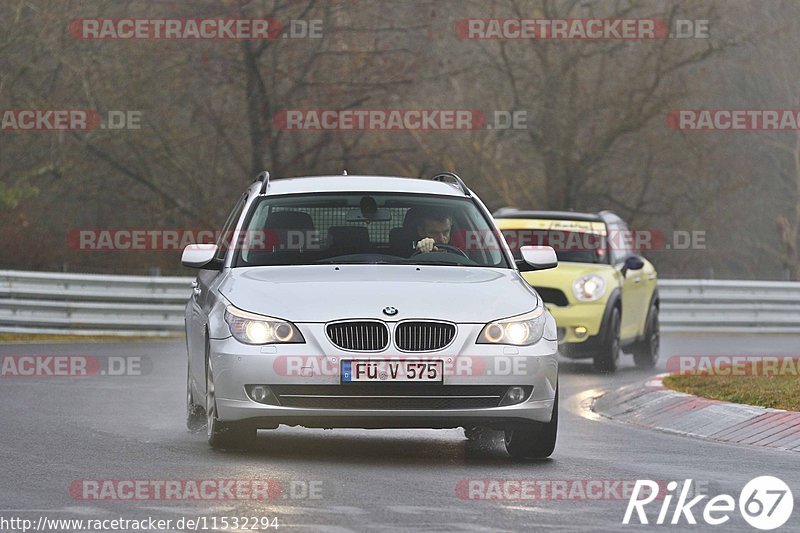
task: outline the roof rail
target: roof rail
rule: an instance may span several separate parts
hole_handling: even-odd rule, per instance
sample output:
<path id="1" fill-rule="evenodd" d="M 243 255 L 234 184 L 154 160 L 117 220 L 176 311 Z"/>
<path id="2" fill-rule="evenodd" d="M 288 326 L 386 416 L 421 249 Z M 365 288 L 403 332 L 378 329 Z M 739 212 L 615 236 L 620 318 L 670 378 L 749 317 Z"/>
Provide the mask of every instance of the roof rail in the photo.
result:
<path id="1" fill-rule="evenodd" d="M 437 173 L 437 174 L 432 177 L 432 181 L 446 182 L 450 183 L 455 186 L 459 187 L 461 189 L 465 196 L 472 196 L 468 188 L 460 177 L 454 173 L 447 171 Z M 449 179 L 451 181 L 446 181 Z"/>
<path id="2" fill-rule="evenodd" d="M 260 189 L 259 194 L 265 194 L 269 186 L 270 175 L 269 171 L 265 170 L 258 174 L 256 181 L 259 182 L 263 182 Z"/>

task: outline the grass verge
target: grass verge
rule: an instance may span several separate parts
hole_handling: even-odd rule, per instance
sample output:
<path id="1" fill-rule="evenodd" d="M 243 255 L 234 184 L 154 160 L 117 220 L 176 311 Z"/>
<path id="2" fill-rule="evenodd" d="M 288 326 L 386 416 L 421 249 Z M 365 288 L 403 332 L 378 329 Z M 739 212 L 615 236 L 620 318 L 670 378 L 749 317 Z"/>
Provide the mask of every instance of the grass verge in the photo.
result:
<path id="1" fill-rule="evenodd" d="M 682 392 L 711 399 L 743 404 L 794 411 L 800 411 L 800 378 L 796 375 L 717 376 L 701 374 L 672 375 L 664 379 L 663 383 L 666 387 Z"/>

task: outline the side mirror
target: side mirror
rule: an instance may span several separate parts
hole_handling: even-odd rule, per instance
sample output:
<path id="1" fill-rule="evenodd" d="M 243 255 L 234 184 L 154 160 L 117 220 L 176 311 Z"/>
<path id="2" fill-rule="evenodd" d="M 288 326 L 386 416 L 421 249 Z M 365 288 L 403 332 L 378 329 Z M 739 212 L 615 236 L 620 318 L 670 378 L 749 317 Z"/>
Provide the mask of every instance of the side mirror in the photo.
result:
<path id="1" fill-rule="evenodd" d="M 520 251 L 522 256 L 522 260 L 516 262 L 520 271 L 533 271 L 551 269 L 556 267 L 558 263 L 555 250 L 549 246 L 521 246 Z"/>
<path id="2" fill-rule="evenodd" d="M 222 262 L 215 258 L 218 248 L 216 244 L 188 244 L 183 252 L 181 261 L 183 266 L 193 268 L 215 270 L 221 270 Z"/>
<path id="3" fill-rule="evenodd" d="M 638 256 L 630 256 L 625 259 L 621 272 L 624 278 L 628 271 L 634 271 L 642 269 L 644 266 L 644 262 L 642 258 Z"/>

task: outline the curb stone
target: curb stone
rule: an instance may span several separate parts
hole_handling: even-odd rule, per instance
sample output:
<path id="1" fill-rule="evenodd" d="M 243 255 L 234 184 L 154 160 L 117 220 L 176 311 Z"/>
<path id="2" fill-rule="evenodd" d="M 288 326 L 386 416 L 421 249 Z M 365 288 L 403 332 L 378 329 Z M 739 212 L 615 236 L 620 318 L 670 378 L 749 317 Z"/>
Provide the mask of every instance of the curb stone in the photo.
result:
<path id="1" fill-rule="evenodd" d="M 644 427 L 721 442 L 764 447 L 800 452 L 800 412 L 796 412 L 745 405 L 707 399 L 665 388 L 661 380 L 670 374 L 660 374 L 645 382 L 629 385 L 594 398 L 591 407 L 593 412 L 608 418 Z"/>

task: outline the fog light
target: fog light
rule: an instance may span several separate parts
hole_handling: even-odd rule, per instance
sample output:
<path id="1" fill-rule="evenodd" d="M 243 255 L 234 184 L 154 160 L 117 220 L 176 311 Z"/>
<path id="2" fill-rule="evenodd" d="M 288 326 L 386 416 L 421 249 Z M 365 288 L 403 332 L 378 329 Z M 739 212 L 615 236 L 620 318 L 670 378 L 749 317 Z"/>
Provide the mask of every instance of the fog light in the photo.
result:
<path id="1" fill-rule="evenodd" d="M 254 386 L 251 391 L 251 395 L 254 400 L 258 402 L 263 402 L 267 397 L 268 393 L 268 389 L 263 386 Z"/>
<path id="2" fill-rule="evenodd" d="M 574 328 L 575 337 L 582 338 L 586 336 L 588 332 L 587 328 L 583 326 L 578 326 Z"/>
<path id="3" fill-rule="evenodd" d="M 248 392 L 251 399 L 260 403 L 278 405 L 279 403 L 277 399 L 269 387 L 262 385 L 256 385 L 248 387 Z"/>
<path id="4" fill-rule="evenodd" d="M 505 395 L 501 401 L 499 405 L 510 405 L 519 403 L 525 400 L 528 396 L 530 392 L 528 387 L 514 386 L 509 387 Z"/>

